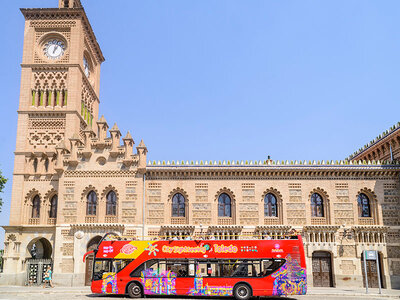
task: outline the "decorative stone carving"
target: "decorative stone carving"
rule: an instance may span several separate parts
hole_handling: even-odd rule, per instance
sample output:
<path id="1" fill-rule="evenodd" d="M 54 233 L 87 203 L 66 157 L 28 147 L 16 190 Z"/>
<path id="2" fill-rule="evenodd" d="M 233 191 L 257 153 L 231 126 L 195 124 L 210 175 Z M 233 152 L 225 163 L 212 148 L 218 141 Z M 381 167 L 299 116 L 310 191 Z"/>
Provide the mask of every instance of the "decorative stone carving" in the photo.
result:
<path id="1" fill-rule="evenodd" d="M 84 232 L 82 231 L 77 231 L 74 236 L 76 237 L 74 238 L 81 239 L 84 237 Z"/>
<path id="2" fill-rule="evenodd" d="M 352 245 L 341 245 L 339 246 L 338 247 L 338 252 L 340 257 L 356 257 L 356 247 Z"/>
<path id="3" fill-rule="evenodd" d="M 72 256 L 73 254 L 73 250 L 74 244 L 72 243 L 63 243 L 62 250 L 63 257 L 64 256 Z"/>

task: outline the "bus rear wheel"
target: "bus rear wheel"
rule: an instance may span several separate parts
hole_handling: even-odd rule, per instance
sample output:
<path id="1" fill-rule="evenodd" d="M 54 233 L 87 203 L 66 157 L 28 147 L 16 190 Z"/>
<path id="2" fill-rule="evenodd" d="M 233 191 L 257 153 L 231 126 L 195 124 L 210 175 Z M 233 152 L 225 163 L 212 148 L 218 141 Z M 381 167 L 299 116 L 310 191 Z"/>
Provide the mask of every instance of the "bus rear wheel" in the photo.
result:
<path id="1" fill-rule="evenodd" d="M 129 284 L 127 289 L 129 297 L 132 298 L 141 298 L 142 296 L 142 290 L 140 285 L 134 282 L 133 282 Z"/>
<path id="2" fill-rule="evenodd" d="M 251 296 L 251 291 L 250 287 L 246 284 L 238 284 L 234 289 L 234 296 L 236 300 L 248 300 Z"/>

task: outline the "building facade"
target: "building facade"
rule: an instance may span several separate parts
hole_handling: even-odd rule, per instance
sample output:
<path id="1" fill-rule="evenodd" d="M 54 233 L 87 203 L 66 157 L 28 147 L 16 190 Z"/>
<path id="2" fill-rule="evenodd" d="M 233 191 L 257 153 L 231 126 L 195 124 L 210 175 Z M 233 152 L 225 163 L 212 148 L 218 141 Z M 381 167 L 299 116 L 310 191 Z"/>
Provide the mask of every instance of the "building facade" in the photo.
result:
<path id="1" fill-rule="evenodd" d="M 218 239 L 234 239 L 280 237 L 295 228 L 303 237 L 306 251 L 309 286 L 363 287 L 363 276 L 368 276 L 371 286 L 377 286 L 380 280 L 384 288 L 400 288 L 400 165 L 393 161 L 348 159 L 341 161 L 235 161 L 147 162 L 147 148 L 142 141 L 136 146 L 129 132 L 123 136 L 115 123 L 111 129 L 103 116 L 99 118 L 99 90 L 100 66 L 104 59 L 80 0 L 60 0 L 58 9 L 21 9 L 26 21 L 16 148 L 12 192 L 10 222 L 5 228 L 4 272 L 0 274 L 0 284 L 36 284 L 41 282 L 43 267 L 53 265 L 55 284 L 74 286 L 90 283 L 92 259 L 82 262 L 83 254 L 95 247 L 104 233 L 111 232 L 137 239 L 163 237 L 212 236 Z M 378 250 L 379 261 L 368 261 L 367 275 L 362 272 L 362 254 L 364 250 Z M 376 273 L 378 263 L 383 276 L 379 279 Z"/>

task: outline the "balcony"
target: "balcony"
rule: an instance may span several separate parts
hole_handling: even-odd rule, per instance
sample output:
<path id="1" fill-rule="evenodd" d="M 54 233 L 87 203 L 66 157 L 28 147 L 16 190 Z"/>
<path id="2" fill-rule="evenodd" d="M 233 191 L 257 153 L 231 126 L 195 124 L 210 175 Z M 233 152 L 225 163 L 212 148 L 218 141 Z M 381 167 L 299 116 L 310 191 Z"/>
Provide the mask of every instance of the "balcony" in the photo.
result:
<path id="1" fill-rule="evenodd" d="M 28 222 L 29 225 L 39 225 L 40 221 L 40 218 L 30 218 Z"/>
<path id="2" fill-rule="evenodd" d="M 361 225 L 374 225 L 374 219 L 371 217 L 359 217 L 358 220 L 358 224 Z"/>
<path id="3" fill-rule="evenodd" d="M 311 220 L 311 225 L 327 225 L 328 223 L 326 218 L 324 217 L 312 217 Z"/>
<path id="4" fill-rule="evenodd" d="M 267 217 L 265 218 L 264 219 L 264 225 L 279 225 L 280 223 L 279 218 L 275 217 Z"/>
<path id="5" fill-rule="evenodd" d="M 176 225 L 182 225 L 187 224 L 187 220 L 186 217 L 172 217 L 171 220 L 171 224 Z"/>
<path id="6" fill-rule="evenodd" d="M 85 223 L 96 223 L 97 221 L 97 216 L 86 216 L 85 219 Z"/>
<path id="7" fill-rule="evenodd" d="M 117 216 L 105 216 L 105 223 L 117 223 Z"/>
<path id="8" fill-rule="evenodd" d="M 234 224 L 233 219 L 232 217 L 219 217 L 218 220 L 218 225 L 232 225 Z"/>
<path id="9" fill-rule="evenodd" d="M 55 225 L 56 223 L 56 218 L 48 218 L 47 223 L 49 225 Z"/>

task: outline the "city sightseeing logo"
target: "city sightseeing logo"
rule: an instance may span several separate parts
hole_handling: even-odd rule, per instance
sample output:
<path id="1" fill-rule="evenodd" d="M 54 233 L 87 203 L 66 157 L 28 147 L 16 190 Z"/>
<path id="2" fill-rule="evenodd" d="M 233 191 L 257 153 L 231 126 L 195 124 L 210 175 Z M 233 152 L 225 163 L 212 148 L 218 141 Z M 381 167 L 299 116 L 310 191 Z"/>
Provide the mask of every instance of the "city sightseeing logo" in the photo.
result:
<path id="1" fill-rule="evenodd" d="M 127 255 L 132 254 L 136 249 L 137 251 L 137 247 L 136 247 L 131 244 L 127 244 L 125 245 L 121 248 L 120 252 Z"/>

